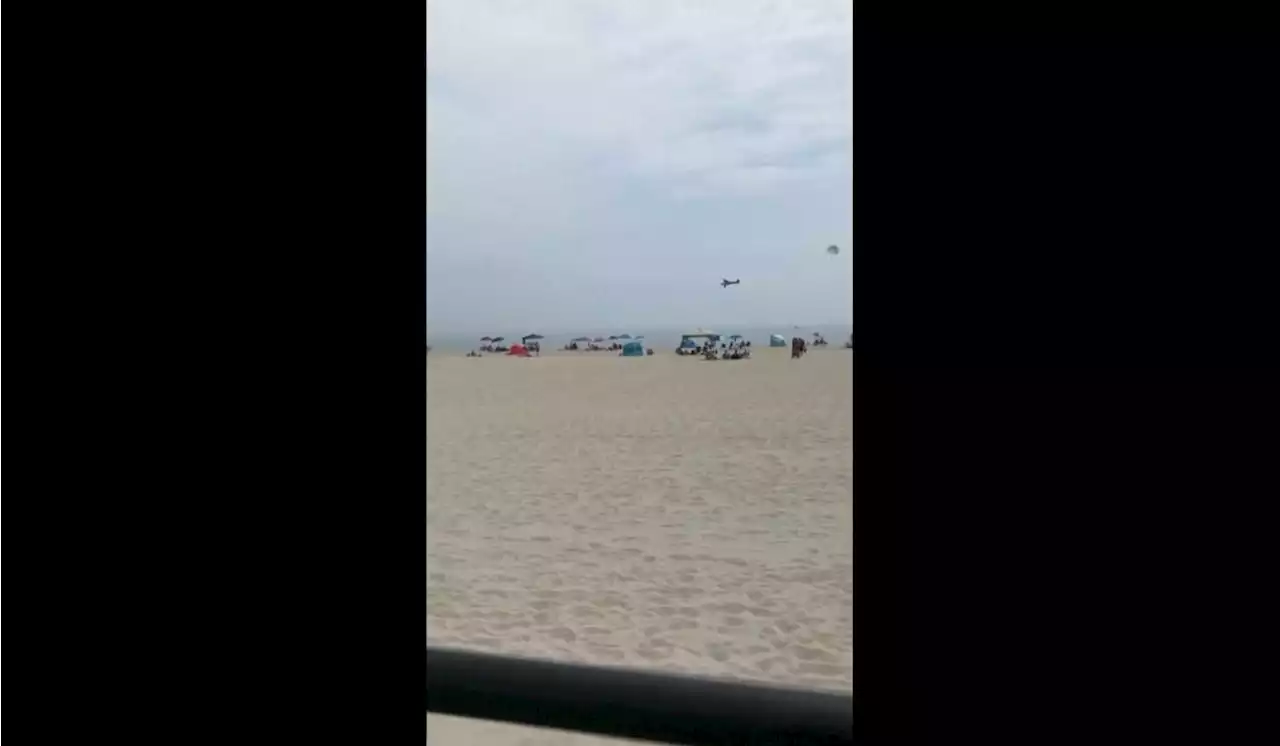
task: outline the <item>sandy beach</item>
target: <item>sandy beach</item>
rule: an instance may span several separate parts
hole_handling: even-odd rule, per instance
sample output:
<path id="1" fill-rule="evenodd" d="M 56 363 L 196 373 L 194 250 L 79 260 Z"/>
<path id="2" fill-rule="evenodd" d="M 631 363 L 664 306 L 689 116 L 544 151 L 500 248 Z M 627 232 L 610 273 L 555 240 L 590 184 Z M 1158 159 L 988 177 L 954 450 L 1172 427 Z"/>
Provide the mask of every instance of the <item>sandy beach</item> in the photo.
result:
<path id="1" fill-rule="evenodd" d="M 430 355 L 428 359 L 428 640 L 429 644 L 595 664 L 631 666 L 838 690 L 851 688 L 852 353 L 842 349 L 815 350 L 799 361 L 777 349 L 757 349 L 750 361 L 713 361 L 685 358 L 660 350 L 650 358 L 621 358 L 609 353 L 554 353 L 535 359 Z M 477 723 L 467 732 L 455 718 L 428 718 L 433 743 L 606 743 L 547 731 Z"/>

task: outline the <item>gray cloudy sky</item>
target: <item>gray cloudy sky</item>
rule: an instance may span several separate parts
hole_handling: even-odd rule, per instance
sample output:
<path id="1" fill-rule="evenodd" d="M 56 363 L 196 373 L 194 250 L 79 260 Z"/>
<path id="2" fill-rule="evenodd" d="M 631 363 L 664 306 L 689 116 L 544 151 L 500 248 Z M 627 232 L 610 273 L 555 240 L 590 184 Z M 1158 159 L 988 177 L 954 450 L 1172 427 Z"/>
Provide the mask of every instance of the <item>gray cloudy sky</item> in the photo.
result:
<path id="1" fill-rule="evenodd" d="M 851 235 L 852 3 L 847 0 L 532 0 L 428 0 L 428 325 L 437 332 L 524 327 L 554 333 L 582 328 L 848 323 L 851 318 Z M 742 278 L 742 285 L 721 290 L 721 277 Z M 843 249 L 837 258 L 823 252 L 832 243 Z"/>

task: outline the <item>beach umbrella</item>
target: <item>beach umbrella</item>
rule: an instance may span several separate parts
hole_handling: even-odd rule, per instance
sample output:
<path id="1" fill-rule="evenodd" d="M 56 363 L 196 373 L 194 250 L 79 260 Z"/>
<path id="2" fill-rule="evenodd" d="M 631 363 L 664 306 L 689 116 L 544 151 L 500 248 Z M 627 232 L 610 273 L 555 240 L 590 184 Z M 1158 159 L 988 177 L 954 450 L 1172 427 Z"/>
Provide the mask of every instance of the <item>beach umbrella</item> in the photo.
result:
<path id="1" fill-rule="evenodd" d="M 489 341 L 495 342 L 499 342 L 504 341 L 505 337 L 497 336 L 499 337 L 494 337 Z"/>
<path id="2" fill-rule="evenodd" d="M 577 337 L 571 340 L 573 342 L 589 342 L 592 340 L 588 337 Z"/>
<path id="3" fill-rule="evenodd" d="M 530 334 L 523 337 L 522 340 L 540 340 L 546 338 L 542 335 L 538 334 L 534 333 L 535 334 Z"/>
<path id="4" fill-rule="evenodd" d="M 480 338 L 480 341 L 485 342 L 493 341 L 491 337 L 487 336 L 485 336 Z"/>
<path id="5" fill-rule="evenodd" d="M 838 255 L 840 250 L 838 246 L 832 245 L 827 247 L 826 252 L 830 255 Z"/>
<path id="6" fill-rule="evenodd" d="M 743 339 L 742 335 L 736 334 L 734 334 L 727 337 L 731 340 L 736 340 Z"/>
<path id="7" fill-rule="evenodd" d="M 614 335 L 610 335 L 607 339 L 613 341 L 619 339 L 619 337 Z"/>
<path id="8" fill-rule="evenodd" d="M 590 341 L 597 342 L 602 342 L 606 340 L 602 337 L 597 337 Z"/>
<path id="9" fill-rule="evenodd" d="M 632 339 L 632 336 L 628 334 L 621 334 L 623 335 L 618 335 L 617 339 L 622 340 L 628 340 Z"/>

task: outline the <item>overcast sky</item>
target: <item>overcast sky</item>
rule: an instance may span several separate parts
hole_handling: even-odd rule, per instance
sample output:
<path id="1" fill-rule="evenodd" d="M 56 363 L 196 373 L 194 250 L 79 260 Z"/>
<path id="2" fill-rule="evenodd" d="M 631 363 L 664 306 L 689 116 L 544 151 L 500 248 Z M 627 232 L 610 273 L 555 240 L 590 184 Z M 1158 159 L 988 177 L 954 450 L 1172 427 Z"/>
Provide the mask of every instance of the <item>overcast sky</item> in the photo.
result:
<path id="1" fill-rule="evenodd" d="M 428 0 L 428 326 L 438 332 L 525 328 L 555 333 L 583 328 L 633 328 L 848 323 L 851 318 L 851 235 L 852 3 L 847 0 L 531 0 Z M 722 290 L 720 278 L 742 279 L 741 285 Z M 834 258 L 824 252 L 833 243 L 842 249 Z"/>

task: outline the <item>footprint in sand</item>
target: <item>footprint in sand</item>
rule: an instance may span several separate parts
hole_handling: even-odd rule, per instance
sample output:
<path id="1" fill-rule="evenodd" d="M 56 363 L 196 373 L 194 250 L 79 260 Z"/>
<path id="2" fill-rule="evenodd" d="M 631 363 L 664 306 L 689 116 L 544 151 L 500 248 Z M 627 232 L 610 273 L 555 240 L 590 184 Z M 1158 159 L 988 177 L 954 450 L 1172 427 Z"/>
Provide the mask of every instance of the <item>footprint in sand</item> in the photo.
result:
<path id="1" fill-rule="evenodd" d="M 577 636 L 575 632 L 567 627 L 556 627 L 547 632 L 548 637 L 566 642 L 572 642 L 576 640 Z"/>
<path id="2" fill-rule="evenodd" d="M 587 649 L 596 659 L 605 659 L 613 661 L 624 661 L 627 655 L 622 651 L 614 648 L 598 646 L 588 646 Z"/>
<path id="3" fill-rule="evenodd" d="M 800 625 L 785 619 L 775 622 L 775 626 L 781 631 L 788 634 L 792 633 L 801 628 Z"/>
<path id="4" fill-rule="evenodd" d="M 672 648 L 667 647 L 654 647 L 643 645 L 635 649 L 636 655 L 648 660 L 661 660 L 672 657 L 673 652 Z"/>
<path id="5" fill-rule="evenodd" d="M 796 670 L 802 674 L 814 674 L 824 676 L 839 676 L 845 673 L 845 669 L 841 666 L 827 663 L 821 663 L 803 662 L 798 665 Z"/>
<path id="6" fill-rule="evenodd" d="M 794 656 L 802 661 L 819 662 L 834 662 L 838 660 L 837 656 L 823 649 L 814 647 L 807 647 L 800 645 L 794 645 L 790 647 Z"/>
<path id="7" fill-rule="evenodd" d="M 761 660 L 756 663 L 757 667 L 766 673 L 772 673 L 774 668 L 786 668 L 787 660 L 780 656 L 773 656 Z"/>

